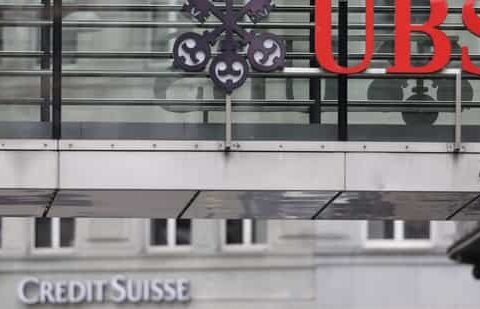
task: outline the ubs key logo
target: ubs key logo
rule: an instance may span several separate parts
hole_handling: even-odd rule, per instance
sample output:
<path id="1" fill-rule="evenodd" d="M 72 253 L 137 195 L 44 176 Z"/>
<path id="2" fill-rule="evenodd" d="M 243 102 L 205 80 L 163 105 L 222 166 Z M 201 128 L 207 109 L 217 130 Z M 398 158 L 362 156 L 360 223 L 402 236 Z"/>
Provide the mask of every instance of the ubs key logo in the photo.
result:
<path id="1" fill-rule="evenodd" d="M 238 24 L 247 16 L 254 24 L 266 18 L 274 7 L 272 0 L 250 0 L 244 7 L 238 8 L 233 6 L 233 0 L 222 0 L 227 4 L 223 6 L 215 6 L 210 0 L 188 0 L 182 9 L 202 24 L 212 15 L 218 19 L 221 24 L 210 31 L 206 31 L 202 34 L 191 32 L 184 33 L 176 39 L 173 52 L 174 60 L 174 66 L 189 72 L 199 72 L 204 70 L 210 62 L 209 71 L 210 77 L 217 86 L 224 89 L 229 93 L 243 85 L 247 77 L 250 65 L 255 70 L 261 72 L 270 72 L 284 68 L 286 50 L 284 42 L 277 36 L 271 33 L 258 33 L 244 29 Z M 214 56 L 210 49 L 219 42 L 219 54 Z M 242 55 L 246 47 L 246 56 Z"/>

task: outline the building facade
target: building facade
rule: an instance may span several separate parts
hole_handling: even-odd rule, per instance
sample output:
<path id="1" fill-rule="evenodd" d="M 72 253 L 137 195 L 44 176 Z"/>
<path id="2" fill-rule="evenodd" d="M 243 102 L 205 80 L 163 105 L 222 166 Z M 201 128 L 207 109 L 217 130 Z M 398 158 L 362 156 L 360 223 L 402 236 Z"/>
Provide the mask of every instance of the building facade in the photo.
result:
<path id="1" fill-rule="evenodd" d="M 329 221 L 320 222 L 304 221 L 237 221 L 200 220 L 190 221 L 131 219 L 51 219 L 3 218 L 2 223 L 2 243 L 0 267 L 2 306 L 10 308 L 169 308 L 380 308 L 476 308 L 480 304 L 479 285 L 471 276 L 471 269 L 448 260 L 445 251 L 456 237 L 456 223 L 440 223 L 398 222 L 393 223 Z"/>
<path id="2" fill-rule="evenodd" d="M 454 222 L 406 223 L 397 219 L 468 219 L 478 214 L 480 190 L 478 183 L 478 79 L 464 77 L 459 88 L 441 72 L 430 79 L 414 76 L 386 79 L 378 74 L 348 81 L 348 95 L 340 99 L 341 78 L 321 71 L 313 58 L 313 1 L 278 1 L 278 10 L 264 26 L 283 38 L 287 49 L 287 70 L 265 75 L 251 73 L 244 86 L 233 94 L 233 111 L 227 112 L 225 93 L 215 88 L 206 73 L 187 74 L 172 67 L 172 49 L 176 38 L 186 30 L 202 33 L 203 27 L 179 12 L 185 1 L 112 1 L 102 6 L 95 1 L 64 0 L 61 9 L 51 7 L 60 1 L 13 0 L 0 2 L 0 135 L 1 139 L 0 214 L 63 218 L 2 218 L 0 261 L 0 293 L 4 308 L 160 308 L 331 308 L 338 309 L 429 308 L 468 309 L 480 306 L 479 285 L 470 276 L 470 268 L 448 260 L 444 251 L 457 238 L 457 226 Z M 364 53 L 364 1 L 351 1 L 349 54 L 353 63 Z M 393 60 L 393 33 L 388 27 L 377 33 L 375 68 L 386 68 Z M 457 54 L 449 68 L 459 68 L 459 46 L 466 45 L 478 53 L 478 38 L 465 30 L 447 32 Z M 385 222 L 309 221 L 252 221 L 245 219 L 271 218 L 286 219 L 389 219 Z M 415 36 L 412 43 L 417 59 L 428 58 L 432 50 L 426 37 Z M 377 25 L 393 23 L 393 1 L 382 0 L 375 4 L 391 9 L 377 16 Z M 455 29 L 461 21 L 460 9 L 463 1 L 447 1 L 454 9 L 447 26 Z M 185 219 L 75 219 L 70 217 L 181 217 Z M 417 7 L 415 21 L 425 21 L 425 1 L 412 1 Z M 455 111 L 455 90 L 462 89 L 461 109 Z M 234 219 L 188 221 L 190 217 Z M 459 114 L 464 134 L 457 138 Z M 202 205 L 188 210 L 198 197 Z M 339 37 L 332 44 L 338 47 Z"/>

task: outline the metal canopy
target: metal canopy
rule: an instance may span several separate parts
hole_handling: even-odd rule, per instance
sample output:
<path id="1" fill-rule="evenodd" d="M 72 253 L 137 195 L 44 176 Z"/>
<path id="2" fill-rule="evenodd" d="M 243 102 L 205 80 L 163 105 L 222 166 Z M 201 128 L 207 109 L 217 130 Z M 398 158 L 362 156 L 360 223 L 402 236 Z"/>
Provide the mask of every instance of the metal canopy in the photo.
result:
<path id="1" fill-rule="evenodd" d="M 0 150 L 0 215 L 5 216 L 185 218 L 259 219 L 424 220 L 480 220 L 480 147 L 476 144 L 465 144 L 460 152 L 453 151 L 453 144 L 350 143 L 234 143 L 235 151 L 221 153 L 222 143 L 127 141 L 51 141 L 5 140 L 0 143 L 5 150 Z"/>
<path id="2" fill-rule="evenodd" d="M 0 190 L 0 216 L 68 217 L 131 218 L 238 219 L 247 218 L 251 219 L 350 220 L 480 220 L 478 206 L 480 194 L 476 193 L 391 192 L 357 192 L 287 191 L 217 191 L 195 192 L 191 191 L 93 190 L 49 190 Z"/>

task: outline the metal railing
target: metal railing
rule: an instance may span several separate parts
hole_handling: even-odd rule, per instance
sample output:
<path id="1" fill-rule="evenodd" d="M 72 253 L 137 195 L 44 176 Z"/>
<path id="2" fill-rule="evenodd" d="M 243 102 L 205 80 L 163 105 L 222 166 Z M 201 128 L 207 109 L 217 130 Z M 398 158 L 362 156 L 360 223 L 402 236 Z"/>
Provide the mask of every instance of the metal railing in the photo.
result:
<path id="1" fill-rule="evenodd" d="M 64 78 L 205 78 L 209 74 L 205 72 L 192 73 L 173 71 L 89 70 L 63 70 L 62 59 L 72 58 L 83 59 L 143 59 L 170 60 L 172 55 L 167 51 L 63 51 L 62 46 L 62 34 L 66 29 L 147 28 L 189 29 L 194 28 L 209 29 L 219 24 L 211 22 L 202 25 L 192 22 L 152 21 L 84 20 L 73 21 L 63 19 L 66 12 L 84 11 L 107 12 L 180 12 L 181 5 L 137 4 L 63 4 L 61 0 L 43 0 L 42 3 L 25 5 L 0 4 L 0 11 L 37 11 L 42 20 L 0 20 L 0 27 L 35 27 L 41 30 L 40 51 L 8 50 L 0 51 L 0 58 L 40 58 L 40 70 L 0 70 L 0 76 L 11 77 L 41 77 L 41 98 L 0 98 L 0 105 L 41 105 L 41 122 L 51 122 L 53 139 L 62 139 L 62 106 L 164 106 L 180 112 L 195 110 L 208 111 L 222 110 L 226 112 L 225 133 L 226 144 L 231 145 L 234 127 L 232 113 L 239 111 L 266 111 L 310 113 L 310 124 L 320 124 L 322 112 L 337 112 L 337 140 L 349 141 L 349 128 L 348 113 L 352 111 L 402 112 L 411 110 L 436 111 L 446 111 L 455 113 L 455 149 L 460 149 L 462 140 L 462 109 L 480 107 L 477 101 L 462 102 L 462 80 L 479 80 L 480 76 L 465 74 L 451 68 L 434 74 L 421 75 L 421 79 L 455 79 L 455 100 L 434 102 L 423 100 L 408 102 L 396 100 L 353 100 L 348 98 L 349 81 L 357 79 L 418 79 L 418 75 L 406 74 L 386 75 L 385 69 L 370 69 L 362 73 L 351 76 L 339 76 L 322 70 L 315 61 L 314 48 L 314 0 L 308 5 L 278 5 L 273 13 L 300 13 L 309 14 L 309 22 L 265 22 L 257 24 L 241 23 L 244 27 L 252 29 L 303 30 L 309 34 L 281 35 L 285 38 L 309 44 L 308 51 L 289 51 L 286 56 L 289 61 L 302 60 L 309 61 L 309 67 L 288 67 L 279 72 L 267 73 L 250 72 L 248 77 L 275 79 L 309 79 L 309 99 L 271 99 L 233 100 L 227 96 L 226 100 L 213 99 L 187 100 L 159 99 L 128 99 L 70 98 L 62 96 L 62 82 Z M 332 27 L 338 31 L 337 41 L 338 49 L 336 54 L 340 63 L 346 65 L 349 61 L 363 59 L 362 53 L 348 53 L 349 40 L 361 41 L 362 35 L 348 33 L 355 30 L 362 30 L 366 27 L 361 23 L 349 23 L 348 14 L 365 14 L 365 7 L 347 5 L 347 1 L 340 1 L 333 11 L 339 14 L 338 24 Z M 322 98 L 321 85 L 323 79 L 332 80 L 336 83 L 338 98 L 334 100 Z M 394 54 L 387 52 L 377 52 L 372 60 L 379 61 L 393 60 Z M 441 29 L 450 31 L 465 30 L 463 24 L 442 24 Z M 414 53 L 411 57 L 415 60 L 424 60 L 432 57 L 431 53 Z M 393 31 L 394 25 L 379 23 L 375 25 L 376 30 Z M 379 6 L 374 9 L 378 13 L 393 13 L 393 7 Z M 412 13 L 429 13 L 429 7 L 413 7 Z M 377 34 L 376 41 L 391 40 L 392 34 Z M 461 14 L 461 7 L 449 8 L 450 14 Z M 452 57 L 452 61 L 461 61 L 461 54 L 457 51 Z M 480 54 L 474 54 L 472 60 L 480 60 Z"/>

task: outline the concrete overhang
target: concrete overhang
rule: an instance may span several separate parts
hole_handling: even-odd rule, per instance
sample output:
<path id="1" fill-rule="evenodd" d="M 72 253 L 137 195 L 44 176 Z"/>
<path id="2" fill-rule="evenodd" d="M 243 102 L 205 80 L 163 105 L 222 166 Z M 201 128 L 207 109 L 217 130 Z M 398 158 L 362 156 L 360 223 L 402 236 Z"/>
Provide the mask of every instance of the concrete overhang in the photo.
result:
<path id="1" fill-rule="evenodd" d="M 311 219 L 374 220 L 480 220 L 480 144 L 464 144 L 460 152 L 455 152 L 452 144 L 440 143 L 407 143 L 235 142 L 231 151 L 225 153 L 223 142 L 168 141 L 61 140 L 2 140 L 0 146 L 0 215 L 7 216 L 106 217 L 201 218 Z"/>

